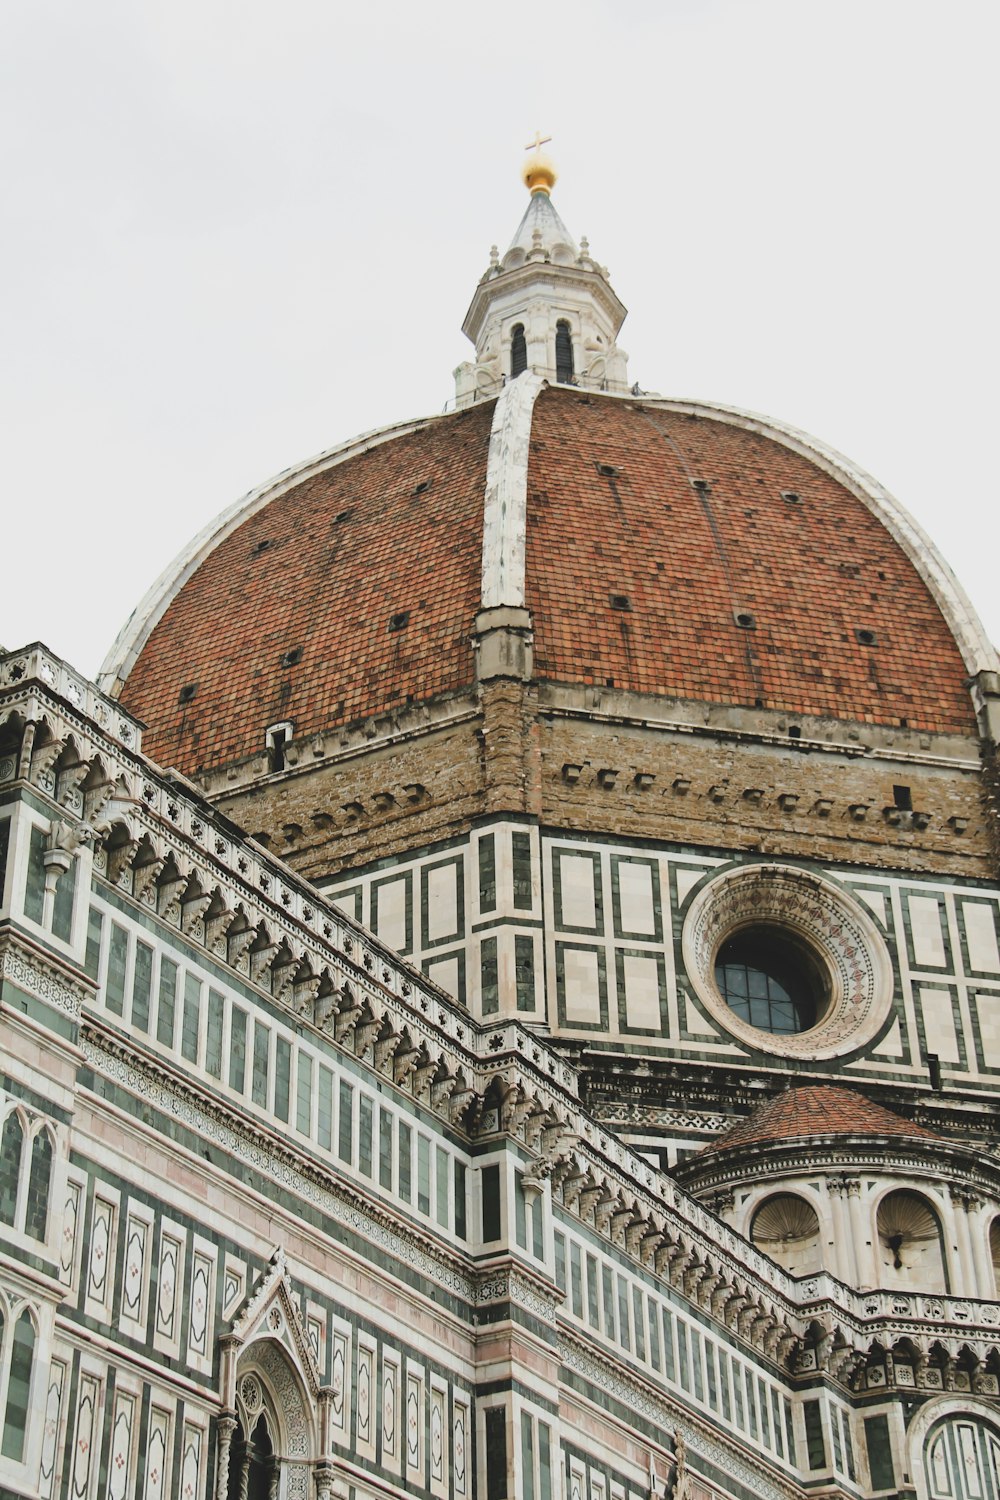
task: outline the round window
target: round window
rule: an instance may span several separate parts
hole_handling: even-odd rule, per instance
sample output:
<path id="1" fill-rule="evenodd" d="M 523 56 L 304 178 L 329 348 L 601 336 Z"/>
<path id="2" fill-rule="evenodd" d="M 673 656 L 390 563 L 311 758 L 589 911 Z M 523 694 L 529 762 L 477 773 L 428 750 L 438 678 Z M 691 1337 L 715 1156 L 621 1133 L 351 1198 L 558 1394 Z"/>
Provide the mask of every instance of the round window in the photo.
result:
<path id="1" fill-rule="evenodd" d="M 762 863 L 731 867 L 711 877 L 694 893 L 684 921 L 682 942 L 685 968 L 693 996 L 708 1015 L 740 1042 L 784 1056 L 817 1059 L 842 1055 L 873 1039 L 884 1025 L 892 1002 L 892 968 L 886 945 L 868 912 L 842 887 L 814 873 L 782 865 Z"/>
<path id="2" fill-rule="evenodd" d="M 746 927 L 727 937 L 721 944 L 715 960 L 715 981 L 721 995 L 733 1014 L 759 1030 L 782 1035 L 805 1032 L 815 1026 L 825 1010 L 829 995 L 829 980 L 820 961 L 805 943 L 776 925 L 761 923 Z"/>

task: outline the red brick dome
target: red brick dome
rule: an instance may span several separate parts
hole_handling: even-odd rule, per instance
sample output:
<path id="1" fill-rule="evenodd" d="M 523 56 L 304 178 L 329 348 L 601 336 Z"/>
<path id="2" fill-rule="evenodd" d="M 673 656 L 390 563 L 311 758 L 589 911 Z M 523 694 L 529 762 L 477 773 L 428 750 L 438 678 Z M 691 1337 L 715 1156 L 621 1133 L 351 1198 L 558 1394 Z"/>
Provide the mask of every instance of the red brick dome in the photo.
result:
<path id="1" fill-rule="evenodd" d="M 267 725 L 289 720 L 297 738 L 466 691 L 474 683 L 473 625 L 483 605 L 513 603 L 531 611 L 536 678 L 702 703 L 740 705 L 934 732 L 976 732 L 967 682 L 981 636 L 961 593 L 925 538 L 874 482 L 804 436 L 735 411 L 650 398 L 608 396 L 545 384 L 530 374 L 508 385 L 500 399 L 377 433 L 313 461 L 248 497 L 193 543 L 144 600 L 109 656 L 103 680 L 148 727 L 146 743 L 153 757 L 190 774 L 259 754 Z"/>

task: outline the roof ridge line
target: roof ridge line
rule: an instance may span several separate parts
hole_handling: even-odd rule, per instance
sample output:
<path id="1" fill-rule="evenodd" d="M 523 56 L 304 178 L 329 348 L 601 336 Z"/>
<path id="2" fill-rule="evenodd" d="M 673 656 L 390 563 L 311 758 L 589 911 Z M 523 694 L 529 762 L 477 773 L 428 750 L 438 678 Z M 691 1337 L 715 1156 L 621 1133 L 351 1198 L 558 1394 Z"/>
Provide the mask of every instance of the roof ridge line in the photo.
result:
<path id="1" fill-rule="evenodd" d="M 481 581 L 481 608 L 486 609 L 502 607 L 524 607 L 525 590 L 526 515 L 529 447 L 534 404 L 547 380 L 527 370 L 506 385 L 496 402 L 489 442 L 484 499 Z"/>

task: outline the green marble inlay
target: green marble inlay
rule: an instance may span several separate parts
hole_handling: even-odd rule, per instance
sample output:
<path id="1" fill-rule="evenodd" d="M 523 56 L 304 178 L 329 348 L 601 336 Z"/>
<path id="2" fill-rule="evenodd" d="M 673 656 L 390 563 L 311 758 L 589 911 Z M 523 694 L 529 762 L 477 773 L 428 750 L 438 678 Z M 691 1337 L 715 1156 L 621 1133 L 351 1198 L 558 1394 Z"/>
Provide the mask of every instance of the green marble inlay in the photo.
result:
<path id="1" fill-rule="evenodd" d="M 481 972 L 481 1007 L 483 1016 L 499 1013 L 498 957 L 497 938 L 482 939 L 480 952 Z"/>
<path id="2" fill-rule="evenodd" d="M 513 891 L 513 905 L 516 910 L 530 910 L 532 906 L 532 883 L 531 836 L 528 832 L 514 831 L 511 836 L 512 841 Z"/>
<path id="3" fill-rule="evenodd" d="M 515 938 L 515 960 L 516 1004 L 519 1012 L 532 1012 L 536 1009 L 534 952 L 534 940 L 530 936 L 518 934 Z"/>
<path id="4" fill-rule="evenodd" d="M 480 837 L 478 844 L 479 897 L 479 912 L 492 912 L 496 906 L 496 842 L 495 835 L 491 833 Z"/>

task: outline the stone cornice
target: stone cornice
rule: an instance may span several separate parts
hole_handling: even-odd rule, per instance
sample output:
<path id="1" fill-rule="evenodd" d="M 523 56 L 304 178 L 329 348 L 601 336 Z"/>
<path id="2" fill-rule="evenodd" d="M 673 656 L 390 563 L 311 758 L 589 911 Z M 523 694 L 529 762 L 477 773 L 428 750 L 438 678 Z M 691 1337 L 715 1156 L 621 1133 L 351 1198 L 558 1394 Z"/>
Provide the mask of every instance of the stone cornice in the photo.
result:
<path id="1" fill-rule="evenodd" d="M 539 684 L 539 717 L 575 720 L 617 728 L 626 727 L 680 736 L 707 737 L 719 741 L 736 741 L 778 748 L 785 754 L 823 753 L 852 760 L 873 759 L 979 774 L 982 768 L 978 737 L 944 734 L 794 713 L 788 711 L 659 696 L 594 685 L 588 687 L 546 680 Z M 790 741 L 788 731 L 790 723 L 800 728 L 800 737 Z"/>
<path id="2" fill-rule="evenodd" d="M 7 978 L 15 985 L 58 1009 L 74 1020 L 78 1020 L 83 1005 L 92 999 L 96 986 L 71 965 L 33 943 L 24 934 L 9 928 L 0 928 L 0 978 Z"/>
<path id="3" fill-rule="evenodd" d="M 984 1150 L 943 1139 L 933 1142 L 933 1161 L 928 1160 L 927 1144 L 896 1135 L 862 1135 L 854 1136 L 804 1137 L 783 1142 L 771 1140 L 727 1148 L 722 1146 L 689 1159 L 675 1170 L 687 1190 L 700 1194 L 722 1187 L 759 1180 L 764 1164 L 769 1180 L 798 1174 L 874 1172 L 880 1175 L 939 1178 L 967 1188 L 980 1188 L 1000 1200 L 1000 1162 Z"/>

